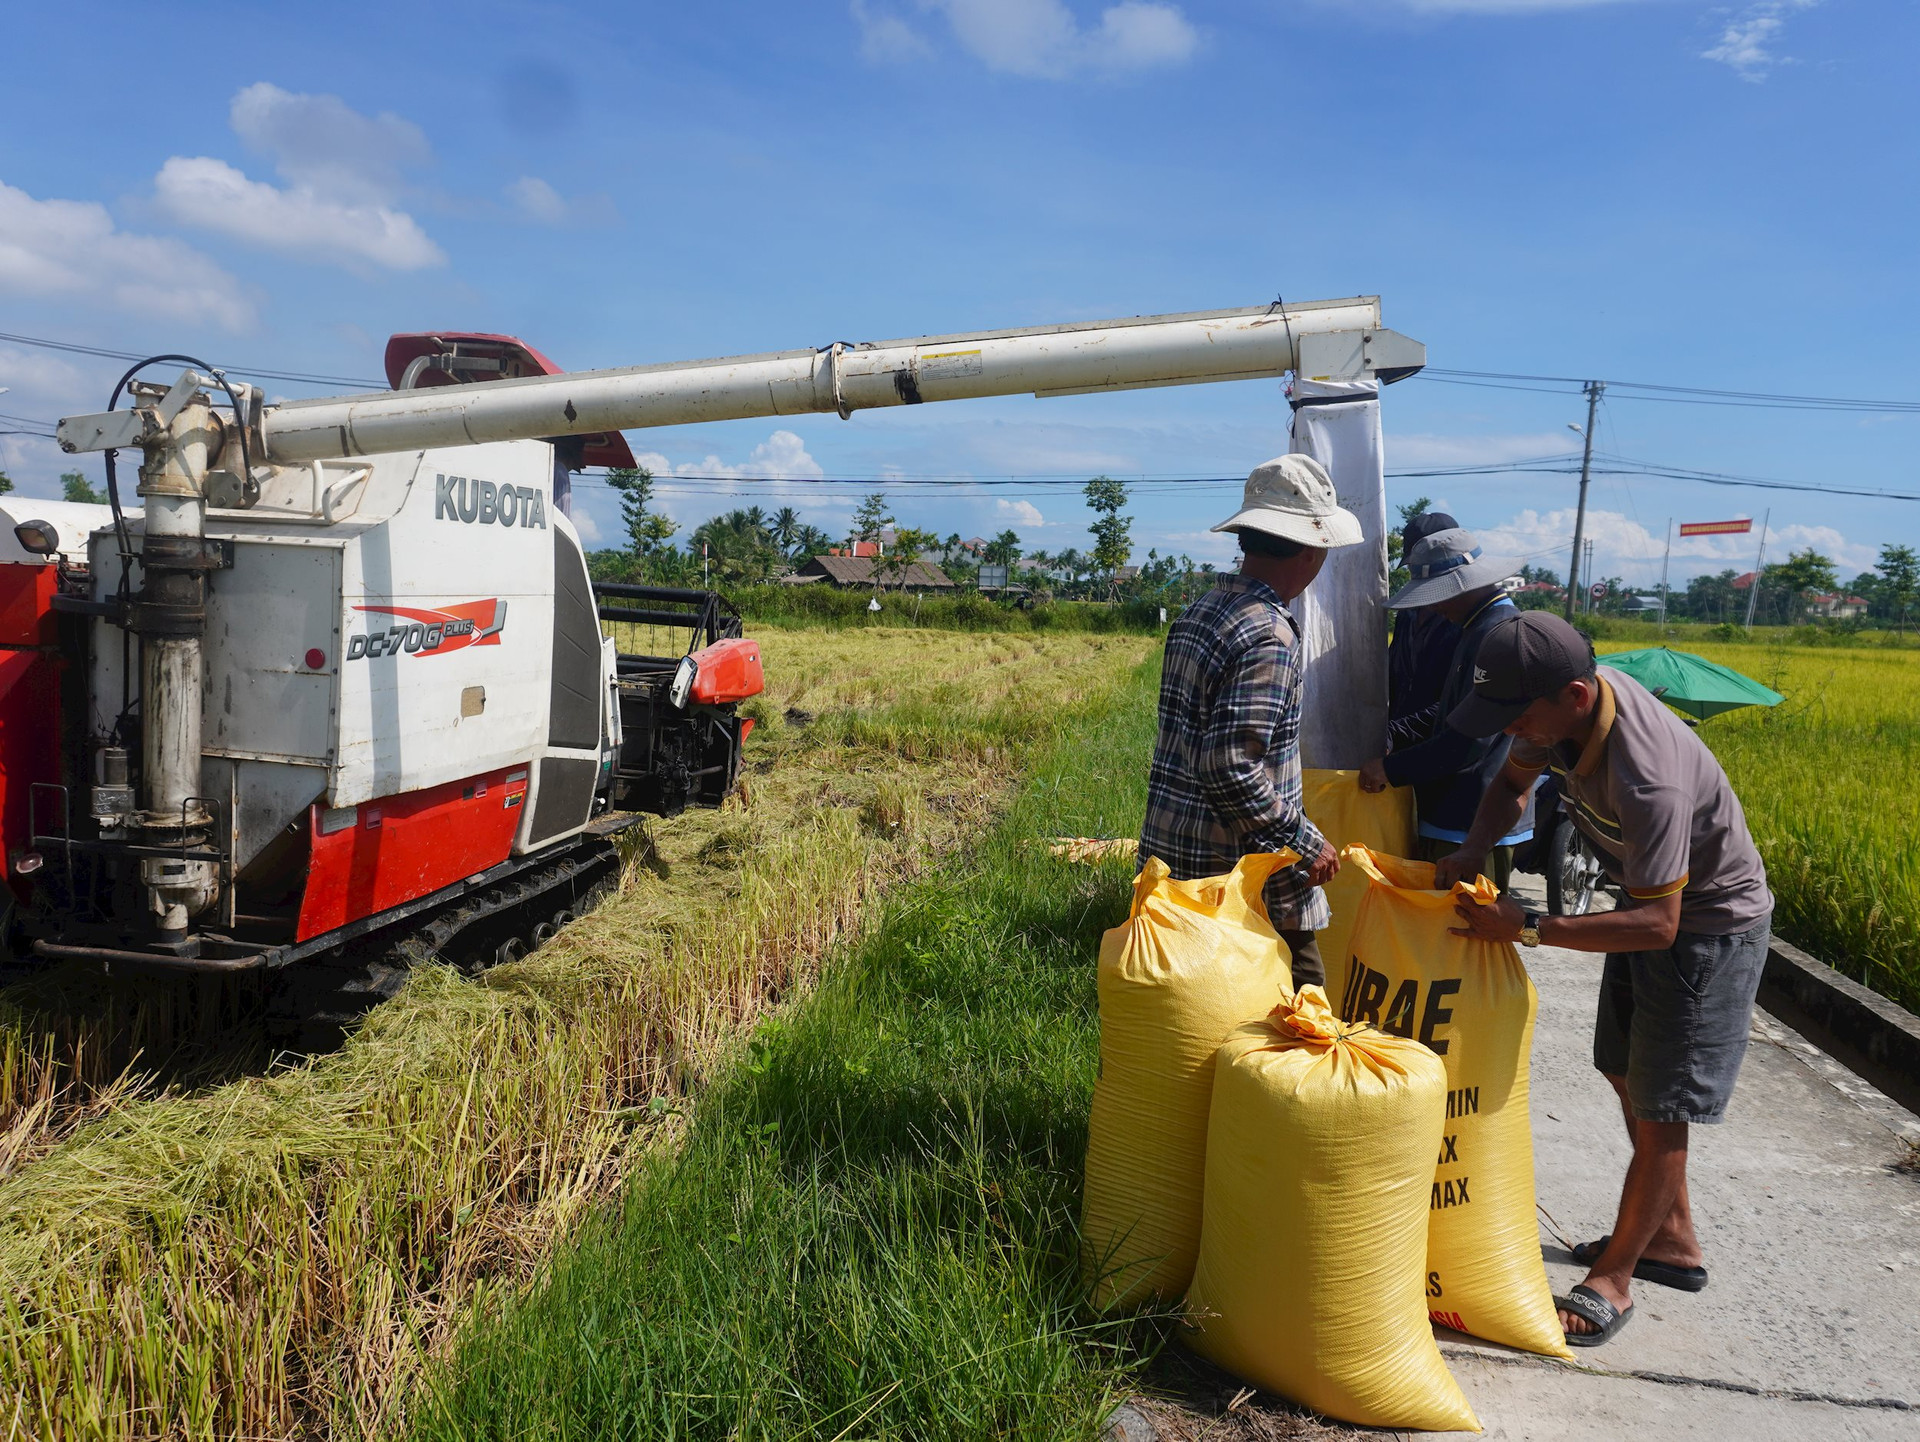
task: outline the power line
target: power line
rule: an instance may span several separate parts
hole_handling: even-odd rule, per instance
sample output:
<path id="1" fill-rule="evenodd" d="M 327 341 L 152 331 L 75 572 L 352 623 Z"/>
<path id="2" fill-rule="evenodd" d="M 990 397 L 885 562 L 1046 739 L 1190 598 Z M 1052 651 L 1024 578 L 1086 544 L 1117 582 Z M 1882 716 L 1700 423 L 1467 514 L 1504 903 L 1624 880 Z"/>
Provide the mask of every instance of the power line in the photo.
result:
<path id="1" fill-rule="evenodd" d="M 1920 401 L 1889 401 L 1850 397 L 1830 397 L 1732 390 L 1606 379 L 1603 383 L 1616 397 L 1634 400 L 1772 409 L 1847 411 L 1880 414 L 1920 414 Z M 1565 395 L 1579 394 L 1588 381 L 1573 377 L 1465 370 L 1428 367 L 1417 377 L 1442 383 Z M 1571 391 L 1546 389 L 1550 386 L 1574 387 Z"/>
<path id="2" fill-rule="evenodd" d="M 360 378 L 298 373 L 234 364 L 221 365 L 222 370 L 270 380 L 324 386 L 345 386 L 353 388 L 380 391 L 390 389 L 386 382 Z M 68 353 L 131 362 L 146 359 L 142 354 L 43 338 L 0 332 L 0 341 Z"/>
<path id="3" fill-rule="evenodd" d="M 1920 493 L 1821 485 L 1687 468 L 1597 452 L 1593 475 L 1637 475 L 1717 486 L 1920 502 Z M 1533 460 L 1387 472 L 1388 477 L 1397 479 L 1466 477 L 1478 475 L 1524 474 L 1579 474 L 1573 457 L 1546 457 Z"/>

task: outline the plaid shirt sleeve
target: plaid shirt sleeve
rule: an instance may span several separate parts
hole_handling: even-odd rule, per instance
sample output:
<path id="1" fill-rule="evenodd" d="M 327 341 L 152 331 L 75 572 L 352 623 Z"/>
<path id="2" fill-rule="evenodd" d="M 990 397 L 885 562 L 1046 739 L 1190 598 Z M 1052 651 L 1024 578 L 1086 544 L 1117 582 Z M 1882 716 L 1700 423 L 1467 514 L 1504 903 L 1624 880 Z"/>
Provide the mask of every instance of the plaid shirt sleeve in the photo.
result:
<path id="1" fill-rule="evenodd" d="M 1325 843 L 1321 835 L 1304 814 L 1298 766 L 1283 767 L 1276 782 L 1267 752 L 1290 705 L 1296 706 L 1302 679 L 1296 650 L 1270 635 L 1251 644 L 1228 664 L 1195 752 L 1196 780 L 1213 814 L 1238 837 L 1245 852 L 1290 849 L 1310 861 Z"/>

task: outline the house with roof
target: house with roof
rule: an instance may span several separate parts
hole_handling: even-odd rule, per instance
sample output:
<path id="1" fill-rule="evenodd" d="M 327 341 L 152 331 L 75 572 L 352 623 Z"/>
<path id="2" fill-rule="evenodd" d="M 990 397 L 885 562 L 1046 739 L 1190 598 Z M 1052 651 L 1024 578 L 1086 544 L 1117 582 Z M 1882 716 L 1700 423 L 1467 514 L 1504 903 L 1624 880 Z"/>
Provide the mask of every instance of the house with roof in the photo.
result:
<path id="1" fill-rule="evenodd" d="M 1870 603 L 1864 597 L 1839 594 L 1808 594 L 1806 601 L 1811 614 L 1825 619 L 1842 620 L 1854 619 L 1866 614 Z"/>
<path id="2" fill-rule="evenodd" d="M 878 559 L 871 555 L 848 555 L 836 550 L 813 558 L 781 580 L 790 585 L 825 584 L 841 589 L 874 590 L 877 581 L 879 588 L 921 591 L 950 592 L 956 589 L 955 584 L 937 565 L 923 561 L 915 561 L 902 572 L 889 570 L 876 575 Z"/>

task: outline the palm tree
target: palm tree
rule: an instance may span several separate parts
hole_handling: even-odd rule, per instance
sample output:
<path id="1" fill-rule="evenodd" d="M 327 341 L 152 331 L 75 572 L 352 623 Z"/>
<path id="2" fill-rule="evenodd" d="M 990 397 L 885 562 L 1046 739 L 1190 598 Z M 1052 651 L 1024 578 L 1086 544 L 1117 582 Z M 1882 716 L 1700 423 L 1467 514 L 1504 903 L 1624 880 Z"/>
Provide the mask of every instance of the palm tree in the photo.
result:
<path id="1" fill-rule="evenodd" d="M 793 560 L 801 563 L 828 552 L 835 543 L 829 534 L 814 525 L 802 524 L 797 530 L 790 555 Z"/>
<path id="2" fill-rule="evenodd" d="M 775 514 L 768 528 L 773 539 L 783 551 L 790 554 L 793 550 L 802 526 L 798 512 L 792 506 L 784 506 Z"/>

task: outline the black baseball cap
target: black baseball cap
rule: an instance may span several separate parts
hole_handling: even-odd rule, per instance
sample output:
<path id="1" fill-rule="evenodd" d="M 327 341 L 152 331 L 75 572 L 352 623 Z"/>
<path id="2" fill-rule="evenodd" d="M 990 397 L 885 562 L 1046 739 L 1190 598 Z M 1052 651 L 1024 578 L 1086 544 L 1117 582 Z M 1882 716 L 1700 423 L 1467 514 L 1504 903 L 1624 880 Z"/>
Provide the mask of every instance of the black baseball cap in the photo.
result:
<path id="1" fill-rule="evenodd" d="M 1402 532 L 1403 559 L 1419 541 L 1439 531 L 1458 528 L 1458 523 L 1448 512 L 1426 511 L 1404 524 Z"/>
<path id="2" fill-rule="evenodd" d="M 1516 720 L 1534 700 L 1555 694 L 1572 681 L 1590 675 L 1596 661 L 1590 640 L 1563 619 L 1549 612 L 1527 611 L 1500 622 L 1487 633 L 1473 661 L 1473 691 L 1448 714 L 1447 724 L 1470 737 L 1494 736 Z"/>

